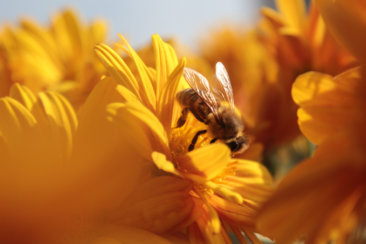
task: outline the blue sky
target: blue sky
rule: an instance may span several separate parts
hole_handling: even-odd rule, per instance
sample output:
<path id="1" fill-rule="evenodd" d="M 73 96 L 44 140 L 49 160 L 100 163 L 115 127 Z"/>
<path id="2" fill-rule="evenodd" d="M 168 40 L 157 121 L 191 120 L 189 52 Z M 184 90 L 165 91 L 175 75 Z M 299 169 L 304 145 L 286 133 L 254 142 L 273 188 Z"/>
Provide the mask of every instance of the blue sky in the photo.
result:
<path id="1" fill-rule="evenodd" d="M 106 20 L 110 27 L 109 32 L 109 36 L 112 40 L 117 37 L 116 33 L 121 33 L 127 37 L 134 47 L 138 47 L 149 42 L 151 34 L 157 33 L 164 37 L 176 37 L 184 44 L 194 48 L 198 40 L 214 29 L 218 26 L 226 24 L 236 24 L 245 27 L 254 23 L 258 15 L 258 7 L 264 3 L 271 3 L 271 0 L 188 0 L 181 1 L 175 0 L 123 0 L 119 1 L 105 0 L 79 0 L 75 1 L 55 0 L 51 1 L 43 0 L 15 0 L 11 1 L 6 1 L 6 7 L 2 6 L 0 13 L 0 22 L 15 23 L 20 16 L 29 16 L 43 23 L 47 23 L 52 13 L 67 6 L 75 8 L 85 20 L 90 20 L 94 18 L 102 18 Z"/>

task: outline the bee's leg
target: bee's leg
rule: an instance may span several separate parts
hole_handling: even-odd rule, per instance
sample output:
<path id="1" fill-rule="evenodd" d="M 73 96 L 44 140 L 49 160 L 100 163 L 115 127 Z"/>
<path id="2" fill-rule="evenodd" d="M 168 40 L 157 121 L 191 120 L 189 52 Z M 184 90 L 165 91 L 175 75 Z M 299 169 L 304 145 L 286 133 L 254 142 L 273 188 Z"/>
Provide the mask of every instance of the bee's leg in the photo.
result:
<path id="1" fill-rule="evenodd" d="M 210 145 L 211 144 L 217 141 L 218 139 L 219 138 L 214 138 L 210 141 Z"/>
<path id="2" fill-rule="evenodd" d="M 208 131 L 206 130 L 201 130 L 197 132 L 193 138 L 191 143 L 188 148 L 188 151 L 192 151 L 194 148 L 199 136 L 202 134 L 204 134 Z"/>
<path id="3" fill-rule="evenodd" d="M 177 128 L 178 128 L 184 125 L 186 121 L 189 110 L 189 108 L 187 107 L 183 109 L 181 113 L 181 115 L 177 123 L 176 129 Z"/>

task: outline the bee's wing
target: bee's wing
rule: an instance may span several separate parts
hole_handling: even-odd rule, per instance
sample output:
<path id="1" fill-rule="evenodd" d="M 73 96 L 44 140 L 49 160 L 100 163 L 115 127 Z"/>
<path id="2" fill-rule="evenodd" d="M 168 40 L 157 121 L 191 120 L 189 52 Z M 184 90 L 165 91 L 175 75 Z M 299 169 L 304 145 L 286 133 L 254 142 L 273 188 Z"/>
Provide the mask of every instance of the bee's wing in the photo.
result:
<path id="1" fill-rule="evenodd" d="M 211 110 L 216 117 L 217 115 L 218 101 L 214 95 L 210 85 L 208 81 L 203 75 L 196 71 L 192 69 L 185 67 L 183 71 L 183 75 L 186 80 L 190 86 L 203 100 Z"/>
<path id="2" fill-rule="evenodd" d="M 211 83 L 211 89 L 216 98 L 220 101 L 223 101 L 229 104 L 232 109 L 235 109 L 233 91 L 230 81 L 229 76 L 224 66 L 221 62 L 217 62 L 216 65 L 216 72 L 215 74 L 216 76 Z"/>

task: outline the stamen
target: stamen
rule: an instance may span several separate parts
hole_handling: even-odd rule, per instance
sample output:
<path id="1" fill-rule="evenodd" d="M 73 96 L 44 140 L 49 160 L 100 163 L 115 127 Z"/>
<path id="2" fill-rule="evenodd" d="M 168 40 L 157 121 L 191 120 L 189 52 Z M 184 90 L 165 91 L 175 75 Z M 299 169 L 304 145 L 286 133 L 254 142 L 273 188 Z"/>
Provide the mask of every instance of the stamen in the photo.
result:
<path id="1" fill-rule="evenodd" d="M 244 200 L 240 194 L 218 185 L 211 181 L 207 181 L 205 184 L 206 186 L 210 188 L 216 193 L 226 199 L 232 202 L 239 203 L 237 204 L 242 204 Z"/>

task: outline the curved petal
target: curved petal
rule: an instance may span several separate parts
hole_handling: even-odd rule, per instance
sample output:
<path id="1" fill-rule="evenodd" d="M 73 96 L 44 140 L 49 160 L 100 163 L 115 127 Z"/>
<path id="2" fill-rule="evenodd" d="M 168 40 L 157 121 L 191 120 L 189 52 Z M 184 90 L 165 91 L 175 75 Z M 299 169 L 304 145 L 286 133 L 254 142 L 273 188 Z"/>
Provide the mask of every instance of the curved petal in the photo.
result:
<path id="1" fill-rule="evenodd" d="M 121 141 L 118 135 L 118 130 L 108 119 L 107 105 L 111 103 L 123 100 L 123 98 L 118 91 L 117 83 L 112 80 L 107 78 L 99 82 L 93 90 L 85 102 L 81 107 L 78 112 L 79 126 L 75 138 L 74 155 L 76 162 L 81 162 L 83 161 L 88 162 L 101 160 L 105 159 L 106 155 L 115 155 L 117 151 L 121 149 Z"/>
<path id="2" fill-rule="evenodd" d="M 119 55 L 112 49 L 108 46 L 104 44 L 98 44 L 95 48 L 97 54 L 99 58 L 107 70 L 115 80 L 117 82 L 126 87 L 138 97 L 140 98 L 139 87 L 138 83 L 133 74 L 127 65 Z"/>
<path id="3" fill-rule="evenodd" d="M 141 228 L 157 233 L 163 233 L 169 231 L 180 230 L 186 227 L 193 221 L 191 215 L 194 205 L 193 201 L 189 194 L 192 186 L 190 182 L 174 176 L 160 176 L 149 179 L 139 187 L 135 191 L 125 204 L 120 209 L 114 216 L 114 223 L 124 224 Z"/>
<path id="4" fill-rule="evenodd" d="M 9 97 L 5 97 L 0 99 L 0 137 L 3 141 L 1 151 L 2 151 L 1 156 L 5 157 L 6 154 L 15 155 L 22 154 L 26 154 L 25 152 L 27 147 L 26 143 L 31 136 L 30 132 L 37 122 L 33 115 L 22 104 L 15 100 Z M 1 162 L 6 162 L 4 158 Z"/>
<path id="5" fill-rule="evenodd" d="M 49 133 L 49 136 L 53 139 L 51 140 L 57 144 L 55 148 L 59 147 L 59 149 L 64 150 L 65 155 L 69 155 L 72 149 L 74 137 L 77 125 L 77 119 L 74 110 L 66 99 L 60 95 L 54 92 L 45 92 L 39 94 L 39 98 L 36 103 L 33 107 L 32 112 L 37 120 L 39 125 L 44 129 L 43 133 Z"/>
<path id="6" fill-rule="evenodd" d="M 240 160 L 240 161 L 228 168 L 228 170 L 232 170 L 236 173 L 233 175 L 227 175 L 221 178 L 217 183 L 219 186 L 224 187 L 229 190 L 239 193 L 244 199 L 248 203 L 252 205 L 257 207 L 267 200 L 271 194 L 273 190 L 272 179 L 270 174 L 264 166 L 257 162 L 244 160 Z"/>
<path id="7" fill-rule="evenodd" d="M 170 75 L 178 64 L 178 59 L 173 48 L 162 40 L 159 35 L 155 34 L 152 37 L 153 46 L 156 65 L 156 94 L 159 99 L 161 95 L 162 89 L 168 80 Z"/>
<path id="8" fill-rule="evenodd" d="M 9 95 L 21 103 L 30 111 L 37 100 L 36 96 L 34 95 L 30 89 L 25 86 L 22 86 L 17 83 L 10 88 L 10 90 Z"/>
<path id="9" fill-rule="evenodd" d="M 64 57 L 71 57 L 75 54 L 75 50 L 80 50 L 82 46 L 82 42 L 83 40 L 82 35 L 83 31 L 77 16 L 71 9 L 68 9 L 63 12 L 59 14 L 54 16 L 52 23 L 53 29 L 53 34 L 55 37 L 56 42 L 62 51 Z"/>
<path id="10" fill-rule="evenodd" d="M 111 104 L 108 108 L 112 117 L 112 121 L 120 128 L 122 133 L 131 136 L 131 143 L 134 139 L 137 144 L 142 146 L 145 148 L 150 148 L 152 149 L 142 152 L 145 152 L 149 159 L 152 152 L 153 147 L 155 151 L 169 152 L 169 144 L 168 137 L 165 130 L 163 126 L 157 117 L 147 108 L 142 104 L 138 102 L 128 102 L 126 103 L 119 103 Z M 138 141 L 146 142 L 142 144 Z M 136 136 L 133 135 L 136 133 Z M 161 143 L 154 143 L 159 142 Z"/>
<path id="11" fill-rule="evenodd" d="M 235 203 L 222 198 L 216 195 L 212 195 L 208 197 L 210 203 L 215 209 L 219 214 L 221 216 L 228 220 L 235 222 L 237 224 L 243 225 L 247 227 L 253 227 L 255 222 L 255 218 L 258 211 L 258 208 L 246 203 L 240 204 Z"/>
<path id="12" fill-rule="evenodd" d="M 366 18 L 365 16 L 366 4 L 362 1 L 334 0 L 316 0 L 319 10 L 327 25 L 337 39 L 354 55 L 362 62 L 365 63 L 366 61 L 366 49 L 364 48 L 364 44 L 366 41 Z"/>
<path id="13" fill-rule="evenodd" d="M 177 106 L 176 96 L 177 92 L 181 89 L 182 83 L 181 84 L 183 68 L 184 68 L 186 64 L 186 60 L 184 57 L 170 76 L 169 80 L 163 86 L 161 95 L 159 100 L 158 109 L 157 113 L 158 113 L 160 119 L 163 123 L 165 128 L 169 130 L 174 127 L 177 120 L 180 115 L 180 106 Z"/>
<path id="14" fill-rule="evenodd" d="M 148 73 L 149 73 L 148 68 L 137 54 L 123 37 L 122 35 L 119 35 L 125 45 L 127 46 L 128 50 L 126 50 L 128 54 L 133 60 L 136 67 L 139 78 L 137 81 L 139 85 L 139 90 L 141 93 L 141 97 L 143 100 L 145 105 L 153 110 L 155 110 L 156 106 L 156 99 L 155 92 L 153 86 L 153 82 L 150 77 Z"/>
<path id="15" fill-rule="evenodd" d="M 201 147 L 185 154 L 177 157 L 176 160 L 180 171 L 187 172 L 190 174 L 196 174 L 204 177 L 208 180 L 218 176 L 224 171 L 226 167 L 231 161 L 231 153 L 229 148 L 225 145 L 218 143 L 214 144 L 211 144 L 207 146 Z"/>
<path id="16" fill-rule="evenodd" d="M 360 77 L 360 71 L 357 67 L 345 72 L 340 75 L 333 78 L 325 74 L 314 72 L 310 72 L 300 76 L 296 80 L 293 86 L 292 93 L 293 98 L 300 107 L 298 111 L 298 122 L 301 130 L 310 140 L 317 144 L 319 144 L 331 135 L 338 132 L 351 127 L 354 120 L 360 120 L 363 115 L 362 108 L 362 96 L 360 89 L 362 81 Z"/>
<path id="17" fill-rule="evenodd" d="M 357 203 L 362 195 L 362 186 L 364 189 L 364 170 L 359 170 L 358 163 L 349 164 L 352 162 L 359 162 L 363 161 L 364 155 L 360 158 L 352 142 L 346 145 L 344 141 L 353 142 L 354 135 L 349 136 L 340 135 L 330 138 L 319 146 L 313 157 L 303 162 L 296 167 L 286 176 L 268 202 L 265 203 L 260 213 L 258 220 L 258 228 L 265 234 L 276 238 L 276 242 L 283 243 L 290 243 L 298 238 L 305 238 L 307 243 L 326 243 L 331 239 L 344 238 L 355 225 L 355 211 Z"/>
<path id="18" fill-rule="evenodd" d="M 291 27 L 295 29 L 293 30 L 299 33 L 303 32 L 305 27 L 306 21 L 306 4 L 304 0 L 295 0 L 291 1 L 281 0 L 276 0 L 276 4 L 278 8 L 284 17 L 285 21 L 286 19 L 286 24 Z"/>

